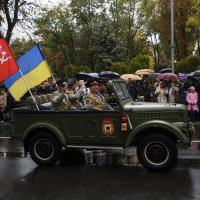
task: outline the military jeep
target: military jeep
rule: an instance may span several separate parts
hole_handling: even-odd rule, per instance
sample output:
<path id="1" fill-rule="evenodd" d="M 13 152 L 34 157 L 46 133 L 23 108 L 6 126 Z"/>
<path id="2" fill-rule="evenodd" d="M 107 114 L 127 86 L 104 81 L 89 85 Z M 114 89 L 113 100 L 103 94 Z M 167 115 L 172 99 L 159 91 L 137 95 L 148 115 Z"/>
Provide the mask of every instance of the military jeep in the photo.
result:
<path id="1" fill-rule="evenodd" d="M 60 160 L 62 149 L 93 149 L 110 150 L 125 149 L 136 145 L 138 159 L 141 165 L 145 168 L 151 171 L 166 171 L 176 166 L 177 160 L 177 143 L 180 143 L 187 147 L 191 145 L 191 139 L 194 132 L 194 128 L 192 123 L 188 122 L 188 114 L 187 107 L 181 104 L 134 102 L 129 94 L 125 84 L 122 80 L 114 80 L 110 82 L 118 102 L 118 109 L 111 111 L 104 111 L 72 110 L 62 111 L 42 110 L 38 111 L 34 109 L 16 109 L 14 112 L 14 136 L 16 140 L 23 140 L 25 152 L 29 152 L 32 159 L 39 165 L 51 165 Z"/>

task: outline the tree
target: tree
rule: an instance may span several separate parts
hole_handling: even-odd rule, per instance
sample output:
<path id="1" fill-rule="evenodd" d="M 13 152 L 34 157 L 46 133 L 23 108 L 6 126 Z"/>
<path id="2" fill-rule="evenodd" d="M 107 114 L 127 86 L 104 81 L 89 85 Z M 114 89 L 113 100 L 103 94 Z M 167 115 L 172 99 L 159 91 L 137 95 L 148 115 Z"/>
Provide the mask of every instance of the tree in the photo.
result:
<path id="1" fill-rule="evenodd" d="M 38 4 L 37 6 L 34 0 L 25 1 L 27 0 L 1 0 L 0 5 L 1 5 L 0 8 L 0 25 L 5 24 L 7 25 L 6 34 L 5 32 L 5 37 L 8 43 L 9 43 L 12 36 L 13 31 L 18 22 L 19 23 L 22 25 L 26 23 L 24 22 L 30 21 L 38 9 L 35 9 L 39 7 L 39 5 Z"/>
<path id="2" fill-rule="evenodd" d="M 149 38 L 150 43 L 154 60 L 155 66 L 158 66 L 160 63 L 160 55 L 161 51 L 159 39 L 159 32 L 156 26 L 156 23 L 155 23 L 158 16 L 157 0 L 142 0 L 139 8 L 138 11 L 140 15 L 140 22 L 138 22 L 142 24 L 142 29 L 147 38 Z"/>
<path id="3" fill-rule="evenodd" d="M 139 22 L 140 14 L 138 11 L 139 5 L 140 0 L 109 0 L 111 17 L 112 23 L 113 28 L 116 39 L 117 38 L 122 42 L 123 46 L 125 49 L 125 57 L 128 61 L 134 57 L 145 52 L 146 52 L 147 48 L 146 47 L 148 43 L 146 38 L 144 34 L 142 34 L 141 28 L 142 24 L 137 22 Z"/>
<path id="4" fill-rule="evenodd" d="M 123 49 L 120 43 L 117 39 L 112 36 L 112 33 L 110 27 L 110 23 L 108 22 L 101 23 L 97 23 L 97 24 L 94 28 L 93 33 L 91 39 L 91 44 L 89 49 L 92 55 L 93 59 L 94 71 L 101 72 L 99 71 L 106 70 L 111 70 L 112 63 L 118 61 L 122 61 L 123 57 Z"/>
<path id="5" fill-rule="evenodd" d="M 50 64 L 57 70 L 55 71 L 64 71 L 63 67 L 64 65 L 75 64 L 76 48 L 76 35 L 75 28 L 70 17 L 69 11 L 66 7 L 61 4 L 49 10 L 45 9 L 44 11 L 46 11 L 40 17 L 35 20 L 36 24 L 36 29 L 35 34 L 39 37 L 41 41 L 41 45 L 43 46 L 44 50 L 48 56 Z"/>
<path id="6" fill-rule="evenodd" d="M 35 45 L 35 42 L 32 40 L 27 40 L 23 38 L 22 39 L 16 38 L 18 39 L 13 40 L 10 45 L 13 55 L 14 55 L 15 59 L 17 59 L 25 53 Z"/>
<path id="7" fill-rule="evenodd" d="M 179 60 L 191 54 L 191 52 L 190 48 L 193 43 L 194 46 L 194 40 L 191 36 L 191 33 L 186 32 L 186 22 L 189 16 L 191 16 L 192 12 L 192 8 L 193 0 L 175 0 L 174 3 L 174 15 L 175 21 L 174 25 L 175 29 L 174 33 L 175 43 L 175 50 L 176 60 Z M 159 30 L 160 34 L 160 39 L 162 44 L 162 48 L 165 49 L 165 52 L 169 60 L 171 56 L 171 42 L 170 15 L 170 1 L 162 0 L 158 0 L 158 7 L 157 5 L 159 15 L 155 24 L 157 25 L 157 30 Z"/>
<path id="8" fill-rule="evenodd" d="M 192 15 L 188 17 L 187 21 L 186 22 L 186 32 L 190 33 L 192 36 L 197 45 L 197 55 L 200 56 L 200 1 L 196 0 L 193 0 L 192 11 Z M 190 48 L 191 52 L 194 50 L 194 43 Z"/>

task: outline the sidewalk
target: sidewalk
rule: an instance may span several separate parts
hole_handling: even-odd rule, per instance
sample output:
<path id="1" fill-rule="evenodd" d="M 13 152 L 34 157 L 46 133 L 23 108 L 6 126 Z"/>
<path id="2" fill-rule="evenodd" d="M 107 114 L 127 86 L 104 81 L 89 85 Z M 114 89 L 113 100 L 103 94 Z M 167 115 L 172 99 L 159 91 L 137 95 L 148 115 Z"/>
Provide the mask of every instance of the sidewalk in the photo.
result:
<path id="1" fill-rule="evenodd" d="M 192 146 L 188 148 L 183 147 L 180 145 L 178 145 L 178 164 L 179 166 L 183 166 L 200 167 L 200 122 L 198 122 L 194 124 L 196 132 L 196 133 L 193 138 Z M 21 142 L 17 142 L 13 140 L 9 139 L 9 138 L 12 134 L 11 135 L 12 130 L 12 126 L 8 123 L 1 124 L 0 122 L 0 157 L 23 157 L 24 155 L 23 143 Z M 124 152 L 125 151 L 115 151 L 116 156 L 118 159 L 119 165 L 120 163 L 134 165 L 138 165 L 138 163 L 136 153 L 136 148 L 131 148 L 125 152 L 125 156 L 123 156 Z M 97 154 L 94 150 L 93 155 L 97 155 Z M 89 154 L 92 151 L 88 151 Z M 87 150 L 86 153 L 87 155 Z"/>

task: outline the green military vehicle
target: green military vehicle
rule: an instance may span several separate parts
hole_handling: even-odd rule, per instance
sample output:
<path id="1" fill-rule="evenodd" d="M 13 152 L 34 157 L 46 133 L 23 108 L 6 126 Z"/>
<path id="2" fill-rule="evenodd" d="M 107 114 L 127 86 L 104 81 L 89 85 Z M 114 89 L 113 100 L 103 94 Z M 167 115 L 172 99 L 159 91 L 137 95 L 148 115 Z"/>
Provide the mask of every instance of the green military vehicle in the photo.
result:
<path id="1" fill-rule="evenodd" d="M 151 171 L 165 171 L 176 166 L 177 158 L 177 143 L 181 143 L 185 146 L 191 146 L 191 138 L 194 133 L 194 128 L 192 123 L 188 122 L 188 115 L 187 106 L 180 104 L 134 102 L 130 96 L 124 82 L 120 80 L 114 80 L 110 82 L 118 101 L 118 109 L 111 111 L 90 111 L 82 110 L 76 111 L 72 110 L 66 111 L 60 111 L 42 110 L 38 111 L 33 109 L 16 109 L 14 112 L 14 137 L 18 140 L 22 140 L 24 144 L 25 152 L 29 152 L 32 159 L 39 165 L 50 165 L 55 164 L 59 160 L 63 149 L 71 149 L 75 148 L 82 149 L 92 149 L 111 150 L 125 149 L 136 145 L 138 159 L 142 166 Z"/>

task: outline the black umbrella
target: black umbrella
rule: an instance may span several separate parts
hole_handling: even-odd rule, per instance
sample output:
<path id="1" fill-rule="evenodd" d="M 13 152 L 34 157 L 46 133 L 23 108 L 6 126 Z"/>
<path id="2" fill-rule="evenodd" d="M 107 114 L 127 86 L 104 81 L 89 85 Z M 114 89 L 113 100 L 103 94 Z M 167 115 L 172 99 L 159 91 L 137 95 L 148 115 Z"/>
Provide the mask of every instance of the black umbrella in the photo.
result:
<path id="1" fill-rule="evenodd" d="M 161 70 L 158 72 L 163 74 L 164 73 L 172 73 L 172 68 L 166 68 Z M 174 70 L 174 73 L 177 73 L 177 70 Z"/>
<path id="2" fill-rule="evenodd" d="M 195 71 L 189 74 L 189 77 L 199 77 L 200 75 L 200 70 L 196 70 L 198 71 Z"/>
<path id="3" fill-rule="evenodd" d="M 79 80 L 86 80 L 90 78 L 91 76 L 86 73 L 82 72 L 79 73 L 74 76 Z"/>
<path id="4" fill-rule="evenodd" d="M 121 77 L 120 76 L 118 73 L 110 71 L 102 71 L 99 75 L 99 77 L 102 77 L 108 79 L 113 79 Z"/>

